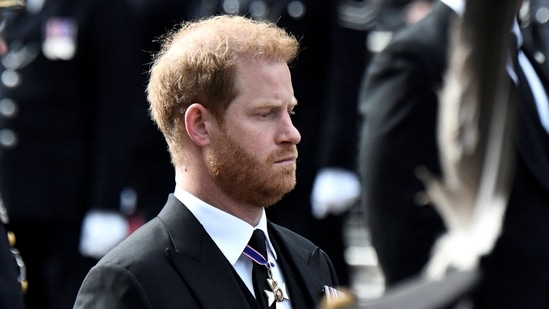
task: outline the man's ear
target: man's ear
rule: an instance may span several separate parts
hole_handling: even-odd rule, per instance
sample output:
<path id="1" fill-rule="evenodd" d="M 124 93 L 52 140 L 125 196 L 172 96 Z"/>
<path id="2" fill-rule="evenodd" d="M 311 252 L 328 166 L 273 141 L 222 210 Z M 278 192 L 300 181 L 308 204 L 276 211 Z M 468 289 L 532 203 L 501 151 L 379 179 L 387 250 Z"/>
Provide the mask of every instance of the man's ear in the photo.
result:
<path id="1" fill-rule="evenodd" d="M 196 145 L 200 146 L 204 146 L 209 144 L 209 134 L 207 124 L 209 120 L 213 117 L 204 106 L 198 103 L 193 103 L 186 109 L 185 116 L 185 124 L 186 130 L 190 138 Z"/>

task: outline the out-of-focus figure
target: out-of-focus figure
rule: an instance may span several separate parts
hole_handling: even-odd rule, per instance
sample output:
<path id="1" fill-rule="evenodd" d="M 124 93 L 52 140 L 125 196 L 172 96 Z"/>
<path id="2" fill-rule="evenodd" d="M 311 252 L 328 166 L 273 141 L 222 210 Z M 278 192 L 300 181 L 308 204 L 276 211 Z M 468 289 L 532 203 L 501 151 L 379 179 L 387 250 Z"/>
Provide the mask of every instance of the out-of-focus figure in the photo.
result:
<path id="1" fill-rule="evenodd" d="M 0 195 L 10 217 L 9 227 L 17 237 L 17 246 L 26 263 L 29 286 L 25 298 L 27 308 L 54 309 L 72 308 L 78 288 L 92 262 L 80 254 L 79 249 L 82 224 L 85 214 L 92 209 L 107 209 L 118 212 L 127 174 L 124 157 L 128 147 L 124 136 L 129 136 L 126 119 L 132 103 L 130 99 L 128 81 L 125 77 L 133 63 L 127 61 L 125 8 L 123 1 L 94 1 L 28 0 L 25 9 L 6 13 L 4 35 L 9 51 L 1 58 L 0 79 Z M 121 238 L 127 234 L 126 225 L 121 224 L 116 236 Z M 114 216 L 114 223 L 125 222 L 120 216 Z"/>
<path id="2" fill-rule="evenodd" d="M 441 0 L 424 19 L 400 31 L 372 63 L 366 77 L 360 104 L 363 121 L 360 162 L 364 193 L 363 201 L 372 238 L 388 286 L 394 286 L 420 273 L 429 259 L 433 245 L 445 228 L 437 212 L 423 197 L 424 186 L 415 173 L 420 166 L 436 174 L 441 173 L 436 138 L 438 93 L 444 81 L 442 77 L 447 64 L 448 31 L 451 20 L 463 12 L 464 1 Z M 516 153 L 516 170 L 501 233 L 492 252 L 481 259 L 480 266 L 483 276 L 481 286 L 473 295 L 476 308 L 543 308 L 549 303 L 547 287 L 538 283 L 548 281 L 548 272 L 542 271 L 549 268 L 549 244 L 547 238 L 549 215 L 549 133 L 546 85 L 547 73 L 546 52 L 541 48 L 548 38 L 535 35 L 535 26 L 523 24 L 520 32 L 518 22 L 513 30 L 518 37 L 520 69 L 524 70 L 527 80 L 518 81 L 519 72 L 509 69 L 509 75 L 518 85 L 520 96 L 517 115 L 518 131 L 514 146 Z"/>
<path id="3" fill-rule="evenodd" d="M 0 202 L 0 308 L 7 308 L 20 309 L 24 308 L 23 294 L 26 290 L 27 286 L 25 265 L 18 251 L 14 246 L 16 241 L 15 236 L 12 232 L 6 233 L 5 226 L 9 221 L 9 217 L 3 204 Z M 25 4 L 21 1 L 3 0 L 0 3 L 0 20 L 3 20 L 3 14 L 4 10 L 23 9 Z M 7 45 L 2 34 L 0 34 L 0 56 L 7 54 Z"/>

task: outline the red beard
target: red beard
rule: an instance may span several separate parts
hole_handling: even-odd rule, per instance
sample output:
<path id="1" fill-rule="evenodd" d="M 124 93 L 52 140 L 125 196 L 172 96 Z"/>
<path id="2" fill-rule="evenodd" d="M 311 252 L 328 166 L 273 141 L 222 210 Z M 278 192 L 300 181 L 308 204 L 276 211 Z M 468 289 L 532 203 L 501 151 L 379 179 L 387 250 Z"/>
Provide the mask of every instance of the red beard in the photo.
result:
<path id="1" fill-rule="evenodd" d="M 244 149 L 233 139 L 223 132 L 219 141 L 219 147 L 211 151 L 208 155 L 208 167 L 210 175 L 221 189 L 232 198 L 247 204 L 256 205 L 259 207 L 265 207 L 273 205 L 294 188 L 296 183 L 296 165 L 286 165 L 283 167 L 276 167 L 274 162 L 290 157 L 297 157 L 297 149 L 295 145 L 287 146 L 285 149 L 272 154 L 263 162 L 259 160 L 256 156 L 248 152 Z"/>

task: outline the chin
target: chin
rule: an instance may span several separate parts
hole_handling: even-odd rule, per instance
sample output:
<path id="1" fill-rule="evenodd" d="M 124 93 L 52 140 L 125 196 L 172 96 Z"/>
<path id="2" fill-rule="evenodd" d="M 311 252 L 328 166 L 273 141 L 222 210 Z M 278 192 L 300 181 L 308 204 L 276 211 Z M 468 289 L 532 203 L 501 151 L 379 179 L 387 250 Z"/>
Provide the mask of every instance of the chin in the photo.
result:
<path id="1" fill-rule="evenodd" d="M 295 187 L 296 186 L 295 177 L 294 177 L 293 181 L 285 183 L 283 182 L 279 183 L 277 187 L 269 189 L 268 192 L 269 192 L 269 196 L 265 196 L 265 201 L 263 204 L 267 208 L 275 204 L 281 200 L 285 194 L 286 194 L 292 191 Z M 278 191 L 278 194 L 274 193 Z"/>

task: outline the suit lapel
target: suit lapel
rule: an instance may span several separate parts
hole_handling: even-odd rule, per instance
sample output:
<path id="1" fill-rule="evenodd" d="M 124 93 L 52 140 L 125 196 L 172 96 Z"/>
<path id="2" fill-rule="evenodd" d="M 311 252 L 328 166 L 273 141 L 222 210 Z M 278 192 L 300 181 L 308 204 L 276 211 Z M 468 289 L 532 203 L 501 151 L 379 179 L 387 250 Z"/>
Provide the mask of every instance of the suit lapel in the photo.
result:
<path id="1" fill-rule="evenodd" d="M 178 272 L 197 298 L 203 308 L 230 308 L 241 309 L 250 308 L 236 277 L 231 270 L 230 265 L 216 245 L 190 211 L 174 197 L 171 195 L 166 206 L 159 215 L 170 234 L 174 247 L 166 249 L 168 255 Z"/>
<path id="2" fill-rule="evenodd" d="M 312 251 L 297 244 L 295 240 L 281 230 L 275 225 L 269 223 L 269 228 L 271 239 L 276 250 L 279 254 L 279 259 L 284 267 L 285 280 L 289 290 L 291 300 L 294 308 L 312 308 L 316 307 L 323 294 L 323 284 L 331 285 L 331 282 L 325 282 L 320 276 L 320 269 L 318 266 L 320 263 L 320 252 L 317 246 Z"/>

